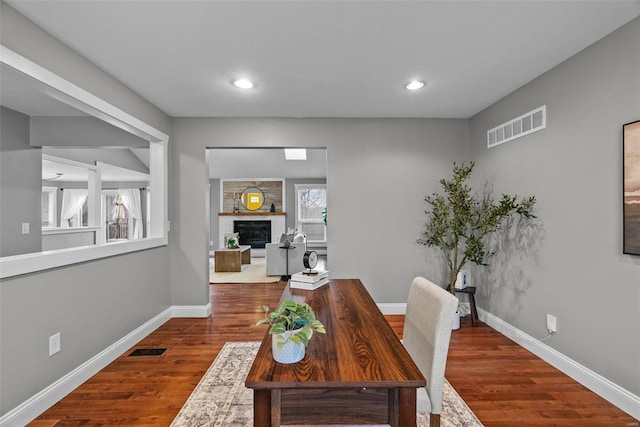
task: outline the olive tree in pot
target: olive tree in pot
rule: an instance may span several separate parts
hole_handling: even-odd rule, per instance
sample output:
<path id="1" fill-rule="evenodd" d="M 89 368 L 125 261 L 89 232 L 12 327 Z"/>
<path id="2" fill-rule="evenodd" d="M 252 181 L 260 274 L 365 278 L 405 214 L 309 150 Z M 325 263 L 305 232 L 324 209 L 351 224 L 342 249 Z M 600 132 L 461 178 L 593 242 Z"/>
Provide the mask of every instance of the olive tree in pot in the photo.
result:
<path id="1" fill-rule="evenodd" d="M 430 209 L 425 211 L 428 219 L 418 243 L 440 249 L 445 257 L 450 275 L 447 289 L 454 294 L 457 275 L 468 261 L 478 265 L 487 265 L 486 260 L 492 253 L 485 248 L 485 237 L 499 229 L 503 221 L 513 215 L 521 215 L 526 218 L 536 218 L 532 212 L 536 201 L 534 196 L 523 198 L 503 194 L 497 202 L 490 193 L 477 196 L 472 194 L 468 181 L 476 163 L 472 163 L 453 164 L 453 172 L 451 180 L 441 179 L 440 183 L 444 191 L 444 195 L 436 193 L 424 198 Z"/>
<path id="2" fill-rule="evenodd" d="M 309 305 L 305 303 L 298 303 L 289 299 L 281 302 L 275 311 L 269 312 L 269 306 L 263 306 L 265 313 L 265 318 L 257 322 L 257 325 L 266 324 L 272 325 L 268 333 L 272 335 L 272 352 L 275 361 L 280 363 L 287 364 L 295 363 L 303 359 L 305 354 L 305 349 L 311 338 L 314 331 L 321 333 L 326 333 L 323 324 L 315 318 L 315 314 Z"/>

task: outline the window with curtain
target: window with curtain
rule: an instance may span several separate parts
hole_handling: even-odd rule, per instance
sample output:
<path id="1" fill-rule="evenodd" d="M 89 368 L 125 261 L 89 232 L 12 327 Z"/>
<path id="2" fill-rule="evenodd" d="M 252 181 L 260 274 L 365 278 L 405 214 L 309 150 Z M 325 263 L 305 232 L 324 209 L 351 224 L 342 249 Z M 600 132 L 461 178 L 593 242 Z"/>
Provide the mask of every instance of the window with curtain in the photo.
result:
<path id="1" fill-rule="evenodd" d="M 306 234 L 308 243 L 326 243 L 326 227 L 323 216 L 323 211 L 326 206 L 326 185 L 322 184 L 310 184 L 301 185 L 295 185 L 296 199 L 296 228 Z"/>
<path id="2" fill-rule="evenodd" d="M 132 240 L 133 239 L 142 239 L 144 236 L 144 229 L 141 198 L 141 190 L 137 188 L 131 189 L 123 189 L 104 191 L 103 196 L 105 221 L 107 225 L 107 241 L 122 239 Z"/>
<path id="3" fill-rule="evenodd" d="M 88 210 L 87 205 L 88 189 L 65 189 L 63 192 L 62 205 L 60 219 L 60 227 L 65 228 L 87 226 L 88 224 Z"/>
<path id="4" fill-rule="evenodd" d="M 104 212 L 106 220 L 107 229 L 106 230 L 106 240 L 109 241 L 125 239 L 129 239 L 129 212 L 125 206 L 121 195 L 117 192 L 110 192 L 104 195 Z"/>

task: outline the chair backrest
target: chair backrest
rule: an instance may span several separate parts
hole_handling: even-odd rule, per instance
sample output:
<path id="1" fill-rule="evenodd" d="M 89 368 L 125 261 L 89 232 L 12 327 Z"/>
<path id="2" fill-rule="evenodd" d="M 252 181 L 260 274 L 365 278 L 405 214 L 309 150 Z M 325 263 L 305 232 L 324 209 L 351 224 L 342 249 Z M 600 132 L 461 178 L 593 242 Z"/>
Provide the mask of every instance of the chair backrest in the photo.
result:
<path id="1" fill-rule="evenodd" d="M 407 304 L 403 336 L 403 344 L 427 380 L 427 390 L 431 403 L 431 412 L 439 414 L 442 409 L 442 396 L 446 363 L 453 322 L 458 306 L 458 299 L 449 292 L 437 285 L 422 277 L 416 277 L 411 284 Z"/>

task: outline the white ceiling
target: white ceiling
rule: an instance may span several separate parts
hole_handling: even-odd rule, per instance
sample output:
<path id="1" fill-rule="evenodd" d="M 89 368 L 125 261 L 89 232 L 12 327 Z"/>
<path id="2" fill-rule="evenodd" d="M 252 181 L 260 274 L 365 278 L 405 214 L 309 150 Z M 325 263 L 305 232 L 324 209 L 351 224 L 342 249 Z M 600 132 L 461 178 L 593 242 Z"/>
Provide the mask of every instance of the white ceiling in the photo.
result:
<path id="1" fill-rule="evenodd" d="M 8 0 L 12 7 L 172 116 L 263 117 L 437 117 L 468 118 L 639 15 L 640 1 L 559 1 L 294 1 L 24 1 Z M 231 80 L 241 76 L 255 80 L 257 88 L 243 92 L 231 86 Z M 426 89 L 411 93 L 402 87 L 410 79 L 426 79 Z"/>

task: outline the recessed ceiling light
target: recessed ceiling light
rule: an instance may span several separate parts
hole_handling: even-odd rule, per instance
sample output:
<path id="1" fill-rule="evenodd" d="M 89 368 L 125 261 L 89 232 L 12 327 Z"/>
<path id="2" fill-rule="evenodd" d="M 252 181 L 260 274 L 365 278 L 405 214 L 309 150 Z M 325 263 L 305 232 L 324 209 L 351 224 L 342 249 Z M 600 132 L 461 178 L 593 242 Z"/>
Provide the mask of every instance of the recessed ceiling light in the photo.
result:
<path id="1" fill-rule="evenodd" d="M 285 148 L 284 151 L 286 160 L 306 160 L 307 158 L 306 153 L 306 149 L 302 148 L 303 149 L 297 148 L 292 149 L 288 148 Z"/>
<path id="2" fill-rule="evenodd" d="M 410 82 L 405 85 L 406 89 L 411 90 L 417 90 L 422 88 L 425 86 L 425 82 L 423 81 L 422 81 L 415 80 Z"/>
<path id="3" fill-rule="evenodd" d="M 249 89 L 254 87 L 254 83 L 247 79 L 238 79 L 233 82 L 233 83 L 236 87 L 244 89 Z"/>

